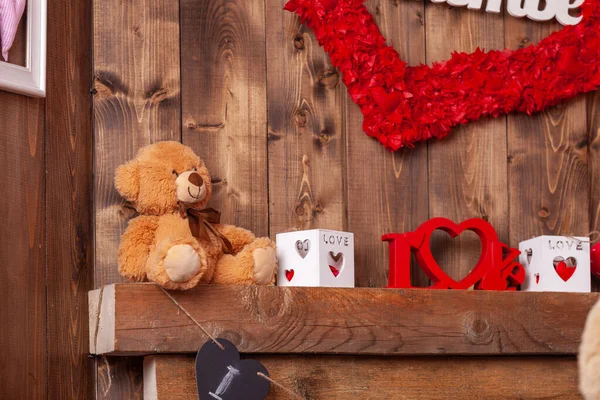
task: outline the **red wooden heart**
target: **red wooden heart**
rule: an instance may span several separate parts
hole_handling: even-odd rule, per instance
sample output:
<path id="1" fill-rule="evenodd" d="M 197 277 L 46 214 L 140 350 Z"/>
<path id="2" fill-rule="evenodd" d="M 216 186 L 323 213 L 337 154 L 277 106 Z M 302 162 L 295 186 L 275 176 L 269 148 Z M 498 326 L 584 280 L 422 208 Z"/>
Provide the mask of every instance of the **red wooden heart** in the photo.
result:
<path id="1" fill-rule="evenodd" d="M 569 267 L 565 261 L 561 261 L 556 265 L 555 269 L 557 273 L 561 278 L 562 280 L 566 282 L 572 277 L 575 272 L 576 268 L 576 266 L 572 267 Z"/>
<path id="2" fill-rule="evenodd" d="M 489 242 L 497 242 L 498 238 L 496 232 L 490 224 L 480 219 L 475 218 L 467 220 L 457 225 L 453 222 L 444 218 L 433 218 L 420 226 L 415 232 L 422 243 L 416 253 L 417 259 L 421 266 L 428 276 L 434 283 L 431 288 L 467 289 L 475 285 L 478 281 L 482 279 L 488 265 L 492 262 L 494 249 L 490 248 Z M 466 230 L 473 231 L 479 237 L 482 246 L 481 255 L 476 265 L 467 276 L 458 282 L 449 277 L 441 268 L 433 256 L 430 246 L 431 236 L 435 230 L 441 230 L 447 233 L 453 238 L 459 235 Z"/>
<path id="3" fill-rule="evenodd" d="M 285 270 L 285 275 L 288 281 L 291 281 L 293 278 L 294 274 L 294 270 L 293 269 L 291 270 Z"/>
<path id="4" fill-rule="evenodd" d="M 363 0 L 290 0 L 284 8 L 298 14 L 303 22 L 313 29 L 319 42 L 329 54 L 332 62 L 341 72 L 351 98 L 359 105 L 364 116 L 363 129 L 369 136 L 375 137 L 389 149 L 396 150 L 404 146 L 412 146 L 419 141 L 446 136 L 453 127 L 488 116 L 495 117 L 512 112 L 534 113 L 584 92 L 596 90 L 600 84 L 600 0 L 586 0 L 581 9 L 583 19 L 577 26 L 569 26 L 534 45 L 514 51 L 507 50 L 484 52 L 478 48 L 473 54 L 454 53 L 449 61 L 409 68 L 393 48 L 387 45 L 372 16 L 363 4 Z"/>

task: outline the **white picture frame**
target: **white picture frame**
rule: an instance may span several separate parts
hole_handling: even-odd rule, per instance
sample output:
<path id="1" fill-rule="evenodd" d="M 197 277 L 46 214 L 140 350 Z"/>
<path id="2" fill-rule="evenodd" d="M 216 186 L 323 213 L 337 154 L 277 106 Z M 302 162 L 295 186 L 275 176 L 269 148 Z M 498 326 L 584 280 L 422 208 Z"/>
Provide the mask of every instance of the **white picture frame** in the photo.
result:
<path id="1" fill-rule="evenodd" d="M 47 15 L 47 0 L 27 0 L 26 12 L 27 14 L 26 39 L 26 66 L 15 65 L 8 62 L 0 61 L 0 90 L 5 90 L 33 97 L 45 97 L 46 93 L 46 57 Z"/>

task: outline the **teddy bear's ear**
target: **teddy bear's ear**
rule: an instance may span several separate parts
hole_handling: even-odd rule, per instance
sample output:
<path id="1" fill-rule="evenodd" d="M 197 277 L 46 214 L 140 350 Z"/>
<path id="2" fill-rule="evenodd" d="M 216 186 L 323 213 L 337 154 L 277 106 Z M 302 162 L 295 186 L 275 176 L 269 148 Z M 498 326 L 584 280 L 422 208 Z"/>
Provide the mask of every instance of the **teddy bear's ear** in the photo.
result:
<path id="1" fill-rule="evenodd" d="M 137 200 L 139 189 L 139 176 L 140 174 L 138 161 L 132 160 L 123 165 L 119 166 L 116 171 L 115 178 L 115 186 L 118 191 L 127 201 L 134 202 Z"/>

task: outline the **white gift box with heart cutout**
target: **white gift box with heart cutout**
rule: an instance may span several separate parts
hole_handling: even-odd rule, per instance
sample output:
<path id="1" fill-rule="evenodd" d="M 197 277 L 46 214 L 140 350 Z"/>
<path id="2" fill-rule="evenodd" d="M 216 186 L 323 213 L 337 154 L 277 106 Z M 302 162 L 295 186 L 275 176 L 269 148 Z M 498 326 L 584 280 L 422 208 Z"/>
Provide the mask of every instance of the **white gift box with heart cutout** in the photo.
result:
<path id="1" fill-rule="evenodd" d="M 276 234 L 277 254 L 279 260 L 278 281 L 278 286 L 342 287 L 354 287 L 354 238 L 352 233 L 337 231 L 317 229 Z"/>
<path id="2" fill-rule="evenodd" d="M 528 291 L 580 292 L 591 292 L 590 251 L 589 237 L 582 237 L 550 236 L 546 235 L 524 241 L 519 244 L 520 255 L 518 260 L 525 267 L 526 277 L 521 290 Z"/>

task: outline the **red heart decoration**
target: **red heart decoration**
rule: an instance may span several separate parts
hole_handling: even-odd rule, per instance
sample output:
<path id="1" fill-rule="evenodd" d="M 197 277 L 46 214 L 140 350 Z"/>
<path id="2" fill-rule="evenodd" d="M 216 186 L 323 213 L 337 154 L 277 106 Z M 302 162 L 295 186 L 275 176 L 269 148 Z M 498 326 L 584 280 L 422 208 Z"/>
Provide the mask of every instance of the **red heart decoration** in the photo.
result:
<path id="1" fill-rule="evenodd" d="M 404 146 L 413 147 L 416 142 L 446 136 L 453 127 L 488 116 L 495 117 L 512 112 L 538 112 L 578 94 L 595 90 L 600 86 L 600 0 L 586 0 L 581 7 L 582 20 L 577 26 L 569 26 L 534 45 L 514 51 L 509 50 L 485 52 L 479 49 L 470 54 L 455 52 L 449 61 L 409 68 L 393 48 L 387 45 L 372 16 L 363 4 L 363 0 L 289 0 L 284 9 L 297 13 L 305 24 L 312 28 L 319 42 L 330 56 L 332 64 L 340 70 L 351 98 L 359 105 L 364 116 L 363 129 L 369 136 L 375 137 L 389 149 L 396 150 Z"/>
<path id="2" fill-rule="evenodd" d="M 288 281 L 291 281 L 294 275 L 294 271 L 293 269 L 291 270 L 285 270 L 285 275 Z"/>
<path id="3" fill-rule="evenodd" d="M 420 226 L 415 232 L 421 244 L 419 249 L 416 253 L 417 259 L 427 275 L 435 283 L 430 287 L 435 288 L 460 289 L 468 289 L 482 279 L 487 267 L 493 258 L 493 253 L 494 249 L 490 248 L 489 243 L 498 241 L 497 234 L 491 225 L 480 219 L 475 218 L 467 220 L 459 224 L 457 224 L 445 218 L 433 218 Z M 479 237 L 482 246 L 481 255 L 476 265 L 466 277 L 457 282 L 447 275 L 441 268 L 433 256 L 430 247 L 431 237 L 436 230 L 441 230 L 447 233 L 454 238 L 461 234 L 465 230 L 473 231 Z"/>
<path id="4" fill-rule="evenodd" d="M 329 267 L 335 278 L 336 277 L 338 276 L 340 271 L 335 267 L 330 265 L 329 266 Z"/>
<path id="5" fill-rule="evenodd" d="M 373 98 L 376 104 L 386 113 L 390 113 L 396 109 L 404 98 L 404 95 L 400 92 L 395 92 L 387 93 L 384 89 L 380 87 L 375 87 L 372 91 Z"/>
<path id="6" fill-rule="evenodd" d="M 597 243 L 592 246 L 590 253 L 591 265 L 591 269 L 592 275 L 599 279 L 600 279 L 600 243 Z"/>
<path id="7" fill-rule="evenodd" d="M 555 269 L 558 275 L 566 282 L 572 277 L 575 272 L 576 268 L 576 266 L 572 267 L 569 267 L 565 261 L 561 261 L 556 265 Z"/>

